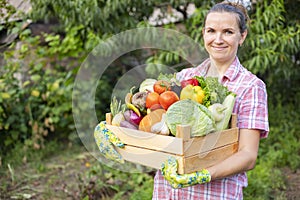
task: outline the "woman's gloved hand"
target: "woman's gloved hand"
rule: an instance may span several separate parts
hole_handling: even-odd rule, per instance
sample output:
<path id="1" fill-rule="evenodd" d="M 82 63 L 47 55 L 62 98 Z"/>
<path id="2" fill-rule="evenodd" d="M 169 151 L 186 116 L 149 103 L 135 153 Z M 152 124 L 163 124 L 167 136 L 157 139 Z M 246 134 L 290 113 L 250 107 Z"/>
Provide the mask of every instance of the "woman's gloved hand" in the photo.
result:
<path id="1" fill-rule="evenodd" d="M 115 150 L 114 145 L 117 147 L 123 148 L 125 146 L 116 135 L 114 135 L 111 131 L 106 128 L 106 123 L 105 121 L 101 121 L 95 128 L 94 133 L 94 137 L 97 145 L 100 151 L 103 155 L 105 157 L 108 159 L 117 161 L 121 163 L 124 163 L 124 160 L 120 154 Z"/>
<path id="2" fill-rule="evenodd" d="M 181 175 L 177 174 L 177 168 L 178 166 L 177 161 L 175 157 L 171 157 L 163 163 L 161 168 L 162 174 L 164 177 L 170 184 L 173 188 L 181 188 L 191 186 L 193 185 L 207 183 L 211 181 L 211 177 L 209 171 L 205 169 L 193 173 Z"/>

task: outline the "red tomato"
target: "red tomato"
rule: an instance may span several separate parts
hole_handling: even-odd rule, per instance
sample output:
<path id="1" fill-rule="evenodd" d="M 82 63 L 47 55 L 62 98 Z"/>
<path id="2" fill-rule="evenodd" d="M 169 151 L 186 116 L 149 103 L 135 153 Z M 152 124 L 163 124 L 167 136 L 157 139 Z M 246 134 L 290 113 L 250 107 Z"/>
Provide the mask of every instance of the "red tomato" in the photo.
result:
<path id="1" fill-rule="evenodd" d="M 146 108 L 151 108 L 156 105 L 159 105 L 159 97 L 160 95 L 156 92 L 152 92 L 148 94 L 146 98 Z"/>
<path id="2" fill-rule="evenodd" d="M 167 110 L 169 106 L 170 106 L 177 101 L 179 101 L 179 97 L 178 96 L 175 92 L 171 91 L 166 91 L 161 94 L 160 94 L 159 98 L 159 102 L 162 107 L 166 110 Z"/>
<path id="3" fill-rule="evenodd" d="M 153 86 L 154 92 L 158 92 L 156 93 L 161 94 L 166 91 L 170 91 L 171 90 L 171 86 L 169 82 L 162 80 L 158 80 Z"/>

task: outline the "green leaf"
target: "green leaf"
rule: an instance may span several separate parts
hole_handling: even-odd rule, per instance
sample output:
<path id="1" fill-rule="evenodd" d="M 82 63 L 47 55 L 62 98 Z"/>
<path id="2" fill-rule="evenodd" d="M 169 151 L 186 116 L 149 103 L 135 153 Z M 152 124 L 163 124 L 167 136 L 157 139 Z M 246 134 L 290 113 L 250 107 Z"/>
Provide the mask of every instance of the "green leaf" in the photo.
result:
<path id="1" fill-rule="evenodd" d="M 41 76 L 37 74 L 35 74 L 30 77 L 32 81 L 37 82 L 41 79 Z"/>

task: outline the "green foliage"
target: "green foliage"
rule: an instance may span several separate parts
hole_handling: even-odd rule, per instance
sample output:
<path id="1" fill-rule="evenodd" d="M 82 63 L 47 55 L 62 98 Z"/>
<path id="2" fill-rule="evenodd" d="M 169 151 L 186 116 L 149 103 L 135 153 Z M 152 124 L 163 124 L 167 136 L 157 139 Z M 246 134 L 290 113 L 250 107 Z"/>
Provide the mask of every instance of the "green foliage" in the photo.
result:
<path id="1" fill-rule="evenodd" d="M 116 199 L 128 199 L 132 200 L 145 199 L 151 199 L 152 195 L 153 187 L 153 178 L 149 174 L 143 173 L 135 173 L 123 172 L 109 168 L 99 163 L 96 163 L 92 165 L 89 171 L 88 171 L 82 176 L 81 181 L 85 177 L 89 180 L 95 180 L 95 185 L 91 188 L 88 183 L 82 181 L 81 188 L 82 199 L 97 199 L 101 198 Z"/>
<path id="2" fill-rule="evenodd" d="M 249 179 L 249 183 L 248 187 L 244 189 L 244 199 L 249 200 L 256 199 L 260 200 L 269 199 L 276 199 L 276 197 L 280 196 L 282 192 L 285 188 L 284 176 L 279 169 L 274 166 L 273 154 L 277 154 L 275 153 L 277 152 L 273 151 L 269 154 L 259 158 L 259 163 L 257 163 L 255 169 L 248 172 L 247 174 Z"/>
<path id="3" fill-rule="evenodd" d="M 0 23 L 1 21 L 0 27 L 0 31 L 5 30 L 5 28 L 13 28 L 15 23 L 10 21 L 9 19 L 14 15 L 16 15 L 16 8 L 8 3 L 8 0 L 0 0 Z"/>
<path id="4" fill-rule="evenodd" d="M 5 54 L 6 65 L 1 70 L 0 78 L 1 82 L 0 109 L 1 149 L 3 150 L 13 146 L 16 141 L 23 141 L 25 145 L 33 147 L 37 149 L 41 148 L 44 144 L 44 139 L 49 133 L 58 132 L 63 130 L 67 130 L 72 120 L 70 111 L 71 109 L 70 96 L 72 89 L 72 70 L 69 71 L 62 66 L 56 64 L 51 66 L 50 61 L 51 58 L 44 57 L 47 53 L 45 48 L 37 46 L 39 42 L 39 37 L 32 38 L 32 37 L 27 38 L 28 31 L 26 30 L 20 36 L 19 48 L 15 49 L 7 50 Z"/>
<path id="5" fill-rule="evenodd" d="M 292 56 L 296 54 L 300 47 L 300 27 L 298 23 L 287 27 L 286 22 L 287 20 L 284 15 L 286 11 L 284 7 L 284 0 L 274 0 L 269 4 L 265 1 L 256 5 L 254 10 L 251 14 L 252 22 L 250 26 L 249 37 L 244 46 L 244 52 L 248 52 L 242 56 L 242 57 L 246 66 L 253 72 L 262 74 L 268 71 L 275 71 L 275 73 L 284 72 L 286 78 L 287 78 L 296 71 L 293 61 Z M 272 80 L 273 77 L 269 75 Z"/>
<path id="6" fill-rule="evenodd" d="M 111 33 L 116 33 L 129 28 L 134 28 L 139 21 L 142 21 L 145 16 L 149 16 L 153 10 L 154 1 L 143 1 L 137 0 L 133 1 L 125 0 L 120 1 L 114 0 L 105 2 L 105 1 L 74 0 L 70 1 L 64 1 L 58 2 L 54 0 L 48 0 L 47 2 L 38 0 L 31 1 L 34 12 L 32 12 L 31 17 L 38 20 L 40 19 L 49 20 L 56 18 L 66 27 L 83 26 L 87 30 L 91 30 L 95 31 L 100 35 Z"/>
<path id="7" fill-rule="evenodd" d="M 248 172 L 249 180 L 249 185 L 245 190 L 245 199 L 276 199 L 277 197 L 281 197 L 285 195 L 285 184 L 288 178 L 281 170 L 282 168 L 287 167 L 293 170 L 299 169 L 300 165 L 300 146 L 299 139 L 300 139 L 299 128 L 300 122 L 299 105 L 287 104 L 283 102 L 280 93 L 277 97 L 277 105 L 269 104 L 270 128 L 270 132 L 268 138 L 261 141 L 258 162 L 254 170 Z"/>
<path id="8" fill-rule="evenodd" d="M 298 111 L 300 109 L 298 105 L 291 104 L 287 104 L 282 100 L 282 96 L 280 95 L 276 96 L 279 103 L 275 105 L 271 104 L 269 107 L 270 132 L 270 136 L 264 143 L 264 148 L 262 148 L 262 154 L 266 154 L 270 152 L 277 152 L 273 154 L 274 166 L 282 168 L 282 167 L 287 166 L 294 170 L 298 169 L 300 166 L 300 142 L 299 144 L 300 136 L 299 130 L 300 128 L 300 115 Z"/>

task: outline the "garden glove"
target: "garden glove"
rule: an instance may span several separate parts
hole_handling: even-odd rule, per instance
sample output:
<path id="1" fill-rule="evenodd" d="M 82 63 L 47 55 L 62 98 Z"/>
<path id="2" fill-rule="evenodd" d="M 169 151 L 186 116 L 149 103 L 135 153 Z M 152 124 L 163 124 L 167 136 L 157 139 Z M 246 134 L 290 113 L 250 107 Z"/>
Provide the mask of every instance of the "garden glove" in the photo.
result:
<path id="1" fill-rule="evenodd" d="M 179 188 L 188 187 L 193 185 L 207 183 L 211 181 L 211 177 L 209 172 L 207 169 L 203 169 L 203 170 L 188 174 L 185 174 L 181 175 L 177 174 L 177 165 L 178 167 L 177 161 L 175 157 L 171 157 L 162 164 L 162 169 L 161 167 L 162 174 L 164 177 L 170 184 L 173 188 Z"/>
<path id="2" fill-rule="evenodd" d="M 105 158 L 117 161 L 121 163 L 124 163 L 124 160 L 120 154 L 115 150 L 114 145 L 117 147 L 123 148 L 125 146 L 116 135 L 113 134 L 110 130 L 105 127 L 106 123 L 105 121 L 101 121 L 95 128 L 94 133 L 94 137 L 97 145 L 100 151 L 103 155 Z"/>

